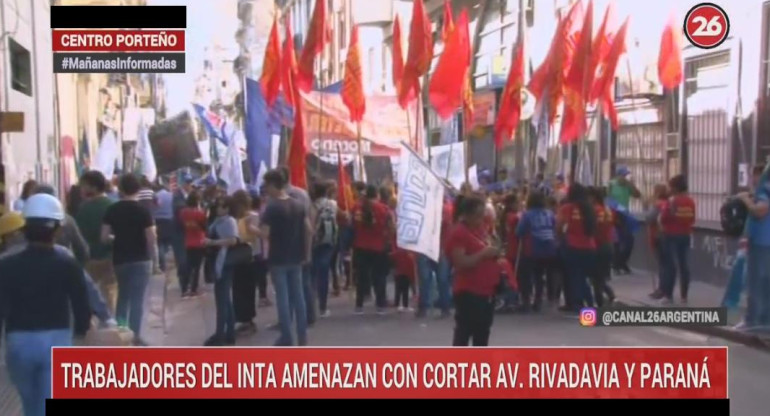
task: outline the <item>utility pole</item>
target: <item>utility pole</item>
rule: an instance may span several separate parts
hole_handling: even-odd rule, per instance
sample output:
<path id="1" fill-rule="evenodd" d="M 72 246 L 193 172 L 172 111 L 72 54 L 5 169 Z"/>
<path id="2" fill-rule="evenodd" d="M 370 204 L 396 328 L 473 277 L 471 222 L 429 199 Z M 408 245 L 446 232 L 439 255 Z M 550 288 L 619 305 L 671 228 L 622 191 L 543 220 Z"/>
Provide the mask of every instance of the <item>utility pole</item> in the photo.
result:
<path id="1" fill-rule="evenodd" d="M 524 140 L 529 140 L 528 134 L 529 130 L 529 123 L 525 120 L 523 124 L 520 122 L 515 134 L 518 136 L 514 142 L 515 159 L 514 176 L 516 180 L 525 179 L 528 170 L 525 170 L 525 161 L 530 156 L 525 154 Z M 518 45 L 526 46 L 526 0 L 519 0 L 518 29 Z M 527 80 L 527 72 L 525 69 L 525 85 Z M 527 52 L 525 47 L 525 56 L 524 61 L 527 62 L 526 55 Z"/>

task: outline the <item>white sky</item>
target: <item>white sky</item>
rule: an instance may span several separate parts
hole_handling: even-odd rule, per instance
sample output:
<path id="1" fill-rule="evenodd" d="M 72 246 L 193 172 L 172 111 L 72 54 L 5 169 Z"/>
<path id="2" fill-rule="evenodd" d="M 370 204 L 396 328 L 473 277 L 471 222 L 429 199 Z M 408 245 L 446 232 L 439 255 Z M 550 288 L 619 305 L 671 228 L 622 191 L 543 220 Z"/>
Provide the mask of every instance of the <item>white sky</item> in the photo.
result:
<path id="1" fill-rule="evenodd" d="M 202 73 L 203 62 L 205 58 L 204 51 L 206 47 L 218 43 L 222 46 L 232 49 L 233 59 L 238 55 L 238 47 L 235 37 L 235 33 L 239 26 L 239 21 L 237 15 L 237 0 L 148 0 L 148 5 L 187 5 L 186 56 L 186 74 L 164 74 L 167 94 L 166 102 L 169 116 L 188 109 L 193 98 L 195 80 Z"/>

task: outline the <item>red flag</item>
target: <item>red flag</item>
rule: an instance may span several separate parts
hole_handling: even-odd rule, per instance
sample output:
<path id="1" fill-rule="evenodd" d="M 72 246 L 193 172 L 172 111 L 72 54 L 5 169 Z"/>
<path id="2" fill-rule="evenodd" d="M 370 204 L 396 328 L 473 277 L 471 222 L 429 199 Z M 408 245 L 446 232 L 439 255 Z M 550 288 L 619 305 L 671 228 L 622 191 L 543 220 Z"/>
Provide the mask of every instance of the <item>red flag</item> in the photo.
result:
<path id="1" fill-rule="evenodd" d="M 519 42 L 514 54 L 505 89 L 501 97 L 500 106 L 494 128 L 494 136 L 496 148 L 498 149 L 502 148 L 505 140 L 510 140 L 520 121 L 522 89 L 524 84 L 525 69 L 524 56 L 524 46 L 523 42 Z"/>
<path id="2" fill-rule="evenodd" d="M 600 65 L 598 78 L 594 86 L 593 96 L 599 97 L 599 102 L 605 114 L 607 115 L 611 122 L 613 130 L 617 130 L 619 124 L 616 110 L 614 104 L 613 88 L 615 81 L 615 76 L 620 58 L 625 51 L 625 46 L 626 36 L 629 22 L 628 17 L 613 40 L 612 45 L 604 62 Z"/>
<path id="3" fill-rule="evenodd" d="M 415 0 L 413 4 L 412 19 L 410 27 L 409 44 L 407 59 L 404 69 L 402 81 L 398 93 L 399 103 L 402 108 L 406 108 L 411 100 L 411 97 L 415 97 L 419 94 L 420 88 L 420 84 L 419 80 L 421 76 L 428 72 L 433 56 L 433 45 L 431 21 L 428 17 L 424 7 L 423 0 Z"/>
<path id="4" fill-rule="evenodd" d="M 441 119 L 445 120 L 452 117 L 463 102 L 463 95 L 466 83 L 468 69 L 470 65 L 470 53 L 469 22 L 467 10 L 463 10 L 458 19 L 457 27 L 452 30 L 438 63 L 430 79 L 429 98 L 434 110 Z M 453 22 L 450 26 L 454 27 Z"/>
<path id="5" fill-rule="evenodd" d="M 306 158 L 307 152 L 305 140 L 303 109 L 302 100 L 300 94 L 299 89 L 295 89 L 294 94 L 295 110 L 294 125 L 289 149 L 288 162 L 290 173 L 291 184 L 299 188 L 308 189 L 306 173 Z"/>
<path id="6" fill-rule="evenodd" d="M 454 23 L 453 12 L 450 0 L 445 0 L 444 7 L 443 21 L 442 34 L 442 40 L 446 46 L 448 42 L 449 36 L 453 31 L 455 27 Z"/>
<path id="7" fill-rule="evenodd" d="M 403 76 L 404 66 L 404 61 L 402 48 L 401 25 L 399 16 L 396 14 L 393 25 L 392 50 L 392 80 L 395 90 L 398 91 Z"/>
<path id="8" fill-rule="evenodd" d="M 296 79 L 297 69 L 296 55 L 295 53 L 293 35 L 291 28 L 290 21 L 287 15 L 285 26 L 286 26 L 285 35 L 286 37 L 284 41 L 282 55 L 281 76 L 282 86 L 284 97 L 288 105 L 293 108 L 294 106 L 294 92 L 295 88 L 294 81 Z"/>
<path id="9" fill-rule="evenodd" d="M 366 110 L 366 101 L 363 88 L 362 70 L 360 59 L 360 51 L 358 37 L 358 27 L 356 24 L 352 29 L 345 67 L 345 71 L 341 93 L 341 97 L 344 105 L 348 108 L 351 122 L 360 122 Z"/>
<path id="10" fill-rule="evenodd" d="M 582 30 L 578 38 L 578 44 L 572 65 L 565 81 L 564 92 L 564 107 L 560 138 L 560 143 L 571 143 L 578 140 L 586 133 L 588 127 L 586 120 L 586 104 L 590 89 L 587 84 L 590 69 L 593 27 L 593 1 L 589 0 Z"/>
<path id="11" fill-rule="evenodd" d="M 582 1 L 578 1 L 571 8 L 566 16 L 560 20 L 553 38 L 547 57 L 534 73 L 529 85 L 529 89 L 538 101 L 547 100 L 549 112 L 549 124 L 553 123 L 556 117 L 558 108 L 563 98 L 564 82 L 570 67 L 575 49 L 575 42 L 579 36 L 578 33 L 583 15 Z M 548 86 L 549 97 L 543 97 L 547 85 Z"/>
<path id="12" fill-rule="evenodd" d="M 337 150 L 338 156 L 338 174 L 337 203 L 340 211 L 345 212 L 350 212 L 355 204 L 352 189 L 352 182 L 344 167 L 344 166 L 339 146 Z"/>
<path id="13" fill-rule="evenodd" d="M 272 106 L 277 98 L 280 91 L 281 82 L 280 63 L 281 59 L 280 52 L 280 41 L 278 33 L 278 26 L 277 19 L 274 19 L 273 25 L 268 39 L 268 43 L 265 52 L 262 73 L 260 80 L 262 91 L 268 106 Z"/>
<path id="14" fill-rule="evenodd" d="M 605 61 L 612 43 L 613 33 L 611 27 L 614 23 L 614 2 L 607 7 L 603 20 L 592 45 L 591 66 L 588 74 L 589 78 L 586 83 L 590 88 L 588 92 L 589 103 L 593 105 L 599 97 L 593 96 L 593 87 L 597 79 L 597 71 L 601 62 Z"/>
<path id="15" fill-rule="evenodd" d="M 327 11 L 326 0 L 316 0 L 314 9 L 309 28 L 299 62 L 298 76 L 295 85 L 304 92 L 308 92 L 312 89 L 314 81 L 314 73 L 315 59 L 318 54 L 322 53 L 326 44 L 329 40 L 330 33 L 327 27 Z"/>
<path id="16" fill-rule="evenodd" d="M 662 36 L 658 62 L 658 72 L 660 81 L 663 87 L 668 90 L 672 90 L 678 87 L 683 81 L 682 54 L 682 29 L 678 24 L 675 15 L 672 14 L 668 23 L 664 30 Z"/>

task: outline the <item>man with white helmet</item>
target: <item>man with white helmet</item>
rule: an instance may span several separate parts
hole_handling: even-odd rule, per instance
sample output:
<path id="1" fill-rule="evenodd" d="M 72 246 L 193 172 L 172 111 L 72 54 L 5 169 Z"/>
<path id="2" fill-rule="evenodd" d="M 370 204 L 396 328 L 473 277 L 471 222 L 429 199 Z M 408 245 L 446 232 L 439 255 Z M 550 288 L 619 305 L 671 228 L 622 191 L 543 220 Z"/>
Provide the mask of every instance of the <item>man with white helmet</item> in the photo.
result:
<path id="1" fill-rule="evenodd" d="M 65 217 L 61 203 L 52 195 L 36 194 L 27 199 L 22 212 L 25 221 L 24 232 L 28 245 L 23 251 L 0 260 L 0 319 L 6 326 L 6 362 L 11 379 L 20 394 L 25 416 L 41 416 L 45 414 L 45 399 L 51 396 L 51 348 L 55 346 L 67 346 L 73 343 L 73 329 L 75 337 L 83 337 L 89 328 L 91 314 L 86 287 L 83 277 L 83 270 L 76 260 L 57 251 L 54 242 L 56 233 Z"/>

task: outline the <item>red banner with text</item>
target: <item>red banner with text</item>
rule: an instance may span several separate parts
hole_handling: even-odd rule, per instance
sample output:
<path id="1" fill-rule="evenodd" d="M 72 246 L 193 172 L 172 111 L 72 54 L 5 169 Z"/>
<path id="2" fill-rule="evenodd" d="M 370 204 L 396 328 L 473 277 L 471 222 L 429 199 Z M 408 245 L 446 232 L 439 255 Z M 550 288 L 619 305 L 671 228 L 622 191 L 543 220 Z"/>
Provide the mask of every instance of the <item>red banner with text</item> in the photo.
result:
<path id="1" fill-rule="evenodd" d="M 176 399 L 251 398 L 456 398 L 476 399 L 509 398 L 559 399 L 574 398 L 695 399 L 727 399 L 727 348 L 601 348 L 323 348 L 54 348 L 53 353 L 53 397 L 57 399 L 92 398 L 172 398 Z"/>

